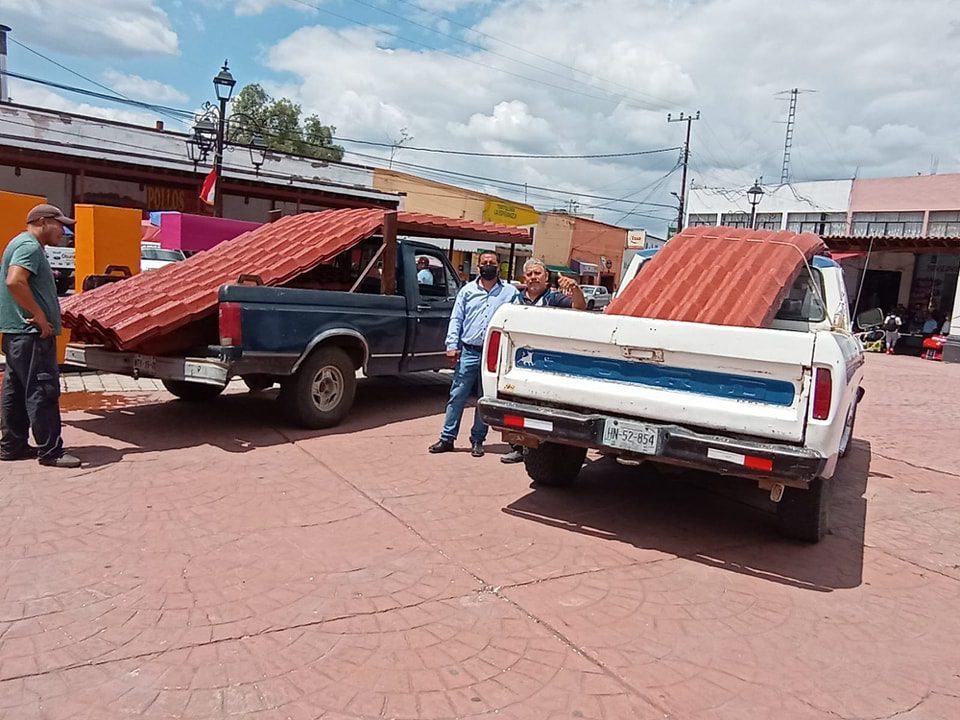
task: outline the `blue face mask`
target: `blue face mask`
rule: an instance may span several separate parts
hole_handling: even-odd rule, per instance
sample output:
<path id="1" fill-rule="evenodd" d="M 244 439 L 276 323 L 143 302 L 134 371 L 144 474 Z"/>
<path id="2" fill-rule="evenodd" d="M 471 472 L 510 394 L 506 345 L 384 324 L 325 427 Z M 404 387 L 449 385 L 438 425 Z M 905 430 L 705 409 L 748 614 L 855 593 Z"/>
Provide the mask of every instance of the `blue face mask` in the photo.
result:
<path id="1" fill-rule="evenodd" d="M 482 279 L 487 280 L 492 280 L 499 276 L 499 268 L 495 265 L 484 265 L 479 267 L 479 273 Z"/>

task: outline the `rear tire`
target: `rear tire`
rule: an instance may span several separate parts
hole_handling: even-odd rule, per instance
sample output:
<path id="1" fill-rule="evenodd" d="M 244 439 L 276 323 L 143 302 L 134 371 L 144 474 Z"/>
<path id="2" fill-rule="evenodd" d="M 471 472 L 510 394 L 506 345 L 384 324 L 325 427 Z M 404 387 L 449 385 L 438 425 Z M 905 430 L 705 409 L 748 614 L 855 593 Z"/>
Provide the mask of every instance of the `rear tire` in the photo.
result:
<path id="1" fill-rule="evenodd" d="M 553 487 L 567 486 L 573 483 L 579 474 L 586 457 L 587 449 L 583 448 L 550 443 L 544 443 L 536 448 L 528 448 L 524 455 L 525 468 L 529 477 L 538 485 Z"/>
<path id="2" fill-rule="evenodd" d="M 339 347 L 330 346 L 316 350 L 305 360 L 295 374 L 283 382 L 280 397 L 284 412 L 293 423 L 309 429 L 319 429 L 333 427 L 340 423 L 349 412 L 354 402 L 356 387 L 356 369 L 350 357 Z"/>
<path id="3" fill-rule="evenodd" d="M 824 536 L 828 528 L 830 491 L 833 483 L 822 478 L 815 478 L 807 490 L 790 487 L 785 488 L 783 497 L 777 505 L 777 517 L 778 529 L 783 536 L 809 543 L 819 542 Z"/>
<path id="4" fill-rule="evenodd" d="M 223 392 L 225 388 L 211 385 L 178 380 L 173 380 L 163 379 L 161 381 L 166 390 L 179 399 L 186 402 L 204 402 L 214 400 Z"/>
<path id="5" fill-rule="evenodd" d="M 857 405 L 854 405 L 850 414 L 850 416 L 845 424 L 842 435 L 838 454 L 840 458 L 846 457 L 849 452 L 853 440 L 857 409 Z"/>

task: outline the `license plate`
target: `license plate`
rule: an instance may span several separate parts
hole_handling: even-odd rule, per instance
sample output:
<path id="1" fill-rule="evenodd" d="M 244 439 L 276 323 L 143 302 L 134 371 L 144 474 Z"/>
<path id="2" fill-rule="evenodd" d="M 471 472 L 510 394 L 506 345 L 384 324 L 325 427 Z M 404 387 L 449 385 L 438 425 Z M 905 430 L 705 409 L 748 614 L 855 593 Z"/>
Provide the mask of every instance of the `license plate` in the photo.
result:
<path id="1" fill-rule="evenodd" d="M 607 420 L 604 427 L 603 436 L 603 444 L 610 447 L 628 450 L 642 454 L 653 455 L 658 453 L 660 448 L 660 429 L 646 424 L 620 420 Z"/>
<path id="2" fill-rule="evenodd" d="M 143 374 L 155 374 L 157 362 L 156 357 L 150 356 L 135 355 L 133 359 L 133 369 Z"/>

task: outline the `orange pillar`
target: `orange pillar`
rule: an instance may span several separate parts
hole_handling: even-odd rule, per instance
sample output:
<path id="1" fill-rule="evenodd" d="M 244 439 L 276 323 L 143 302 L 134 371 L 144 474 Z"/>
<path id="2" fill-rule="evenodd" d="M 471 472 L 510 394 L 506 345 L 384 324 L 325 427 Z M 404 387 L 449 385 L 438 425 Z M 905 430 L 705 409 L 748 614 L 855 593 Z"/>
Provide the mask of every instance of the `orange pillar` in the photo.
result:
<path id="1" fill-rule="evenodd" d="M 39 204 L 47 203 L 45 197 L 0 191 L 0 255 L 4 251 L 11 240 L 26 229 L 26 218 L 30 209 Z"/>
<path id="2" fill-rule="evenodd" d="M 105 274 L 107 267 L 113 265 L 127 267 L 133 275 L 140 272 L 141 250 L 140 246 L 142 214 L 140 210 L 83 204 L 77 204 L 74 209 L 77 222 L 75 229 L 75 290 L 80 293 L 85 277 Z"/>

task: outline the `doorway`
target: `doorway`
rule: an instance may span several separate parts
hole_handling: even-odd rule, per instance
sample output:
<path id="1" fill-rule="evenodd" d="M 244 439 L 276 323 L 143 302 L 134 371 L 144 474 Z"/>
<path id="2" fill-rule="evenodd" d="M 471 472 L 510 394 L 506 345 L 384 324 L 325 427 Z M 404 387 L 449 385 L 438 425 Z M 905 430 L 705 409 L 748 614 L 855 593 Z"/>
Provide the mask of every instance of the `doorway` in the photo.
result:
<path id="1" fill-rule="evenodd" d="M 881 308 L 885 313 L 893 309 L 898 305 L 902 275 L 900 271 L 875 270 L 867 269 L 864 275 L 859 307 L 855 309 L 857 313 L 874 308 Z"/>

